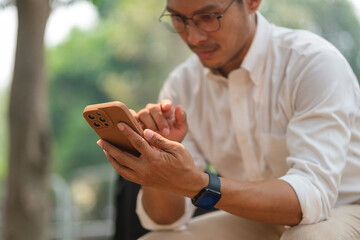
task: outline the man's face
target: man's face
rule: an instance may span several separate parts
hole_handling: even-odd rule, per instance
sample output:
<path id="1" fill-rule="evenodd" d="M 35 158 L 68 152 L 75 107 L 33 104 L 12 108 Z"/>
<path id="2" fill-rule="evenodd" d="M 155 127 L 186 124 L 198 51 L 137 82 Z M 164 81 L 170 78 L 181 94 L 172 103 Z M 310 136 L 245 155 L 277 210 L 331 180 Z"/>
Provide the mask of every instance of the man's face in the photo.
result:
<path id="1" fill-rule="evenodd" d="M 184 32 L 178 34 L 193 52 L 197 54 L 204 66 L 213 69 L 217 69 L 227 73 L 235 68 L 238 68 L 246 53 L 252 41 L 252 27 L 248 11 L 244 3 L 240 4 L 235 0 L 220 20 L 221 24 L 220 29 L 214 32 L 207 32 L 200 29 L 191 21 Z M 202 13 L 204 12 L 213 13 L 219 16 L 230 3 L 232 0 L 168 0 L 167 10 L 173 14 L 178 14 L 189 19 L 196 13 Z"/>

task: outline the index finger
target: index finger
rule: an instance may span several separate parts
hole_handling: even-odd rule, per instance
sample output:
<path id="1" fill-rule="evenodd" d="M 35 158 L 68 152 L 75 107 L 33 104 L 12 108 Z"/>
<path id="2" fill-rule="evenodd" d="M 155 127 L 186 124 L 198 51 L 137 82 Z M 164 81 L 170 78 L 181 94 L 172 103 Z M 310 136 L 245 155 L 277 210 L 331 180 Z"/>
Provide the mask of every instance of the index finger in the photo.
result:
<path id="1" fill-rule="evenodd" d="M 161 101 L 160 104 L 161 110 L 163 115 L 167 120 L 173 113 L 173 108 L 172 101 L 168 99 L 165 99 Z"/>
<path id="2" fill-rule="evenodd" d="M 129 109 L 130 112 L 137 122 L 138 122 L 142 129 L 144 129 L 144 125 L 140 120 L 138 115 L 135 110 L 131 109 Z"/>

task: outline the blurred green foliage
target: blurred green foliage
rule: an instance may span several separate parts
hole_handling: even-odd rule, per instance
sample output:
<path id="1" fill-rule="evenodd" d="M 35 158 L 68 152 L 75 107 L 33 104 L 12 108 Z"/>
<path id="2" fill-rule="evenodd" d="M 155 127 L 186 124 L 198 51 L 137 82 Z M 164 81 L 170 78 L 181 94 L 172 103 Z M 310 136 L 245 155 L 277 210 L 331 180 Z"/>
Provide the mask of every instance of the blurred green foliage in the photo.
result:
<path id="1" fill-rule="evenodd" d="M 7 114 L 8 98 L 8 94 L 4 91 L 0 91 L 0 143 L 0 182 L 6 176 L 7 164 L 7 160 L 6 162 L 7 157 L 8 141 L 6 137 L 8 136 L 9 130 L 8 118 L 5 116 L 9 116 Z"/>

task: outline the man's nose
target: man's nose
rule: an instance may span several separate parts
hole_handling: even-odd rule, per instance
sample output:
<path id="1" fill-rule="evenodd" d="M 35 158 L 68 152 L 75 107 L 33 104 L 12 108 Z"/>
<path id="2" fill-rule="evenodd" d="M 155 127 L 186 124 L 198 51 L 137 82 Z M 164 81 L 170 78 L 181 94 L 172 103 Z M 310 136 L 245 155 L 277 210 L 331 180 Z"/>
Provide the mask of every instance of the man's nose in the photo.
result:
<path id="1" fill-rule="evenodd" d="M 189 43 L 193 45 L 197 45 L 201 42 L 207 39 L 207 33 L 204 31 L 200 29 L 192 22 L 191 22 L 186 25 L 186 26 L 188 33 L 187 39 Z"/>

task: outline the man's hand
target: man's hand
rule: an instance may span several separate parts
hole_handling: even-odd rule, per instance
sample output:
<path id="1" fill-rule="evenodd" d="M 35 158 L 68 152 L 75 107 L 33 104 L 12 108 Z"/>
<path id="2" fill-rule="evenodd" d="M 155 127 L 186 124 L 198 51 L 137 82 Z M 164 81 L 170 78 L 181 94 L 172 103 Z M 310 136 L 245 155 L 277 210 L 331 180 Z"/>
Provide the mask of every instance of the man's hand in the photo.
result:
<path id="1" fill-rule="evenodd" d="M 103 148 L 108 159 L 117 172 L 127 180 L 155 189 L 148 191 L 144 191 L 143 199 L 144 207 L 156 222 L 163 224 L 168 224 L 173 222 L 183 214 L 184 204 L 183 199 L 165 193 L 170 192 L 187 197 L 192 198 L 202 189 L 208 185 L 209 179 L 207 174 L 203 172 L 195 166 L 189 152 L 179 143 L 168 140 L 160 135 L 147 128 L 144 132 L 145 139 L 136 133 L 127 124 L 121 123 L 117 126 L 141 154 L 139 158 L 121 150 L 102 140 L 97 143 Z M 302 212 L 296 192 L 287 182 L 277 179 L 249 182 L 238 181 L 224 178 L 220 178 L 222 197 L 215 207 L 236 215 L 242 217 L 257 221 L 275 224 L 292 226 L 298 224 L 302 218 Z M 153 203 L 153 199 L 164 199 L 164 194 L 167 200 L 158 205 Z M 163 212 L 179 207 L 182 208 L 178 211 L 174 211 L 169 214 Z M 151 211 L 155 208 L 164 210 L 162 211 Z M 164 190 L 163 193 L 156 193 L 156 190 Z M 167 206 L 159 206 L 163 204 Z"/>
<path id="2" fill-rule="evenodd" d="M 171 100 L 163 100 L 158 104 L 147 104 L 145 108 L 141 110 L 136 114 L 136 112 L 132 110 L 131 112 L 138 121 L 143 128 L 144 129 L 150 129 L 160 134 L 166 138 L 173 141 L 180 142 L 184 139 L 188 129 L 187 121 L 186 120 L 186 116 L 182 109 L 180 105 L 173 108 Z"/>
<path id="3" fill-rule="evenodd" d="M 128 180 L 142 185 L 164 190 L 168 191 L 192 198 L 204 187 L 208 184 L 208 176 L 199 169 L 195 167 L 191 156 L 184 146 L 179 143 L 167 139 L 147 128 L 144 132 L 145 139 L 140 136 L 136 133 L 127 125 L 119 122 L 118 126 L 120 130 L 129 140 L 132 144 L 142 155 L 138 158 L 117 148 L 102 139 L 98 143 L 103 149 L 108 159 L 116 171 L 123 177 Z"/>

